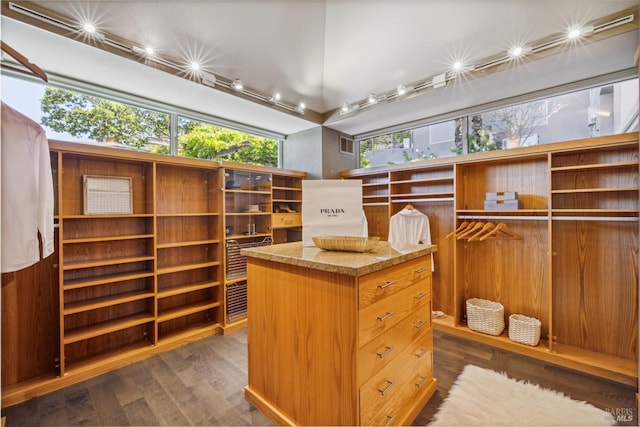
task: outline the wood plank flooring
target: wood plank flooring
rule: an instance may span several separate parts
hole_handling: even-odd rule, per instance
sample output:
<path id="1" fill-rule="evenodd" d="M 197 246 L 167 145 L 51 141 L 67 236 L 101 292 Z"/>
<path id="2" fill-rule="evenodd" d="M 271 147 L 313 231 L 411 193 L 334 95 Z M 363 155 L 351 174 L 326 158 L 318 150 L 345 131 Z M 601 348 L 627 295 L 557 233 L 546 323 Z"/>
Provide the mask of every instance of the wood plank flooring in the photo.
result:
<path id="1" fill-rule="evenodd" d="M 7 427 L 24 426 L 153 426 L 274 425 L 271 421 L 244 399 L 244 388 L 247 382 L 247 361 L 246 328 L 227 335 L 216 335 L 167 352 L 3 410 Z M 638 425 L 637 411 L 634 388 L 584 375 L 440 332 L 434 330 L 434 372 L 438 382 L 438 390 L 416 419 L 413 425 L 426 425 L 435 413 L 464 366 L 472 364 L 507 373 L 511 378 L 524 379 L 564 393 L 578 400 L 583 400 L 603 409 L 626 415 L 627 420 L 618 425 Z"/>

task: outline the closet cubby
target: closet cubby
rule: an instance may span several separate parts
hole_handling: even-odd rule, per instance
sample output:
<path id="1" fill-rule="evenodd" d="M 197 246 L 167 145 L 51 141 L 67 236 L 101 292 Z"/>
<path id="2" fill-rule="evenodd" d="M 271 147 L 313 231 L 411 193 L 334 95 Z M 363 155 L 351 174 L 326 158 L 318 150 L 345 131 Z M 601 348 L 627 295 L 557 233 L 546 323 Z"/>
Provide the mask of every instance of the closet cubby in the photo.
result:
<path id="1" fill-rule="evenodd" d="M 502 213 L 515 213 L 519 215 L 536 214 L 540 213 L 546 215 L 549 206 L 548 197 L 548 184 L 549 180 L 548 169 L 548 159 L 546 154 L 504 159 L 487 160 L 482 162 L 471 162 L 457 165 L 456 172 L 456 211 L 460 214 L 474 214 L 481 215 L 487 213 L 495 216 L 496 211 L 485 211 L 484 206 L 484 201 L 488 192 L 495 192 L 516 191 L 519 202 L 519 209 L 515 210 L 511 209 L 497 210 Z"/>
<path id="2" fill-rule="evenodd" d="M 518 353 L 630 385 L 638 384 L 638 314 L 639 166 L 638 133 L 594 138 L 390 166 L 386 170 L 390 177 L 387 189 L 391 203 L 388 209 L 366 205 L 372 199 L 362 196 L 369 222 L 369 234 L 387 237 L 389 218 L 410 203 L 429 217 L 432 241 L 436 246 L 432 309 L 444 312 L 447 317 L 432 319 L 436 328 Z M 507 329 L 498 337 L 474 332 L 466 326 L 466 300 L 473 297 L 499 302 L 504 305 Z M 508 339 L 508 317 L 512 314 L 521 314 L 541 320 L 541 342 L 536 346 L 530 346 Z M 456 235 L 454 231 L 466 223 L 507 227 L 514 235 L 495 235 L 483 240 Z M 518 209 L 484 209 L 485 194 L 515 190 L 519 203 Z M 346 170 L 341 177 L 369 182 L 380 181 L 375 191 L 384 194 L 384 170 Z"/>
<path id="3" fill-rule="evenodd" d="M 453 199 L 454 193 L 454 180 L 453 167 L 449 165 L 429 168 L 427 169 L 413 169 L 402 171 L 392 171 L 390 174 L 390 195 L 393 203 L 404 203 L 423 200 L 430 201 L 437 199 Z"/>
<path id="4" fill-rule="evenodd" d="M 554 216 L 573 215 L 598 215 L 629 216 L 634 217 L 638 215 L 638 150 L 636 145 L 630 144 L 615 150 L 608 148 L 594 149 L 553 155 L 551 160 L 553 212 Z"/>
<path id="5" fill-rule="evenodd" d="M 158 164 L 156 168 L 157 195 L 156 199 L 157 243 L 156 248 L 157 270 L 157 333 L 154 339 L 161 342 L 165 339 L 181 337 L 200 330 L 212 329 L 224 323 L 222 311 L 223 299 L 221 288 L 223 276 L 222 270 L 223 244 L 220 229 L 221 194 L 217 168 L 192 167 Z"/>
<path id="6" fill-rule="evenodd" d="M 362 181 L 363 201 L 363 205 L 365 208 L 371 206 L 386 206 L 389 202 L 389 184 L 390 180 L 389 175 L 389 171 L 365 176 L 360 178 Z"/>
<path id="7" fill-rule="evenodd" d="M 302 182 L 303 178 L 300 174 L 292 175 L 283 175 L 272 173 L 272 208 L 271 225 L 273 240 L 273 244 L 283 243 L 301 240 L 302 232 Z"/>

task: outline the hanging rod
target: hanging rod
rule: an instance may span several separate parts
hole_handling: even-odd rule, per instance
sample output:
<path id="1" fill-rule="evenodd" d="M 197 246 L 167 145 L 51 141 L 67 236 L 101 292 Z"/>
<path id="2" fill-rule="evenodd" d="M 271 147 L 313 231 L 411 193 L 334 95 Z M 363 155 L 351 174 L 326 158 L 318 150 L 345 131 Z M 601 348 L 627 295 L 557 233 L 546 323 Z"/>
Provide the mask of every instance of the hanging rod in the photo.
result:
<path id="1" fill-rule="evenodd" d="M 555 215 L 552 220 L 582 221 L 580 220 L 589 221 L 606 221 L 629 222 L 636 222 L 640 221 L 639 217 L 609 217 L 587 216 L 563 216 L 559 217 Z"/>
<path id="2" fill-rule="evenodd" d="M 542 220 L 547 221 L 549 218 L 546 216 L 515 216 L 493 215 L 461 215 L 456 218 L 461 219 L 485 219 L 508 220 Z"/>
<path id="3" fill-rule="evenodd" d="M 408 203 L 425 202 L 429 202 L 450 201 L 454 201 L 454 197 L 449 197 L 445 198 L 431 198 L 409 199 L 400 199 L 392 200 L 392 203 Z"/>

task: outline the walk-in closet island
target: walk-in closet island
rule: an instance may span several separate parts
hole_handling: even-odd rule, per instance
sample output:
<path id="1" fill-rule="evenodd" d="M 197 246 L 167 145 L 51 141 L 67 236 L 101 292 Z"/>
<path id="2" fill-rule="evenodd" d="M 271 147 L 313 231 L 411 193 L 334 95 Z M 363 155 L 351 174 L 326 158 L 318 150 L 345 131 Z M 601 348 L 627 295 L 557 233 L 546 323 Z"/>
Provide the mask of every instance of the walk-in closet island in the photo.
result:
<path id="1" fill-rule="evenodd" d="M 432 368 L 431 293 L 431 255 L 437 248 L 432 245 L 405 245 L 401 247 L 381 241 L 372 251 L 363 253 L 327 251 L 296 242 L 243 250 L 247 258 L 249 316 L 248 333 L 249 383 L 245 390 L 245 396 L 275 422 L 284 425 L 409 425 L 437 389 Z"/>

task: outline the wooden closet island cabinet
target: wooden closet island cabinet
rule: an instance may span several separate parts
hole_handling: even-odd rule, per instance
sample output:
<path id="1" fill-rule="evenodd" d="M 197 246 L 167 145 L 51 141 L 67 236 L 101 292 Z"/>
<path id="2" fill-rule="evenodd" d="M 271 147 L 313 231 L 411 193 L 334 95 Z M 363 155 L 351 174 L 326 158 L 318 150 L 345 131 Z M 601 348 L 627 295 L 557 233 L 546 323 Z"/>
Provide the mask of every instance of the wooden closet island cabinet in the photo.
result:
<path id="1" fill-rule="evenodd" d="M 431 254 L 437 250 L 435 245 L 392 245 L 382 241 L 370 252 L 363 253 L 326 251 L 295 242 L 242 250 L 247 257 L 248 304 L 248 384 L 245 390 L 245 397 L 279 425 L 406 425 L 411 423 L 436 390 L 433 368 L 431 317 Z"/>

